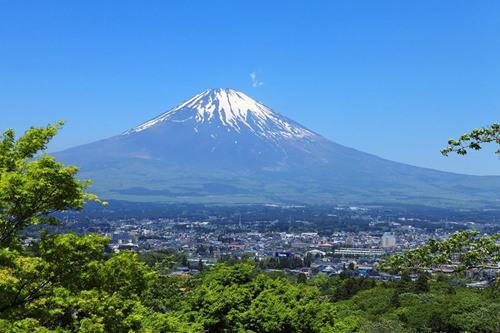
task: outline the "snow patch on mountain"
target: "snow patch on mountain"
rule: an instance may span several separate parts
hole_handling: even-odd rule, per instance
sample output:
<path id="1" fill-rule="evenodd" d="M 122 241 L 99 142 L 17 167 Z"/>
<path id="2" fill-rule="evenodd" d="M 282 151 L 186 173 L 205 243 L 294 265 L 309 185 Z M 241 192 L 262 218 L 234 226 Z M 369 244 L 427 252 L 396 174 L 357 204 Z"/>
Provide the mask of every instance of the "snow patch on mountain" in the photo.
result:
<path id="1" fill-rule="evenodd" d="M 143 131 L 169 122 L 176 123 L 192 123 L 196 133 L 199 126 L 208 125 L 225 126 L 229 131 L 233 130 L 239 132 L 246 129 L 258 136 L 269 138 L 306 138 L 316 135 L 290 120 L 274 112 L 268 107 L 256 101 L 240 91 L 219 88 L 206 90 L 166 112 L 138 126 L 127 131 L 122 135 L 127 135 Z"/>

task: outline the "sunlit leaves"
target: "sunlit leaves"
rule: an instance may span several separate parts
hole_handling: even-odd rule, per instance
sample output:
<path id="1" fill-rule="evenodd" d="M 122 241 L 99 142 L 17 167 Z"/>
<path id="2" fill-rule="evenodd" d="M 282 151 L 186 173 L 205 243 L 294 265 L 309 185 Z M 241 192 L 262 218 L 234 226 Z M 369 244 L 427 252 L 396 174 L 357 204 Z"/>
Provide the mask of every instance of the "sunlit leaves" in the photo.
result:
<path id="1" fill-rule="evenodd" d="M 474 129 L 469 133 L 463 134 L 458 140 L 452 139 L 448 141 L 448 146 L 440 151 L 444 156 L 448 156 L 449 153 L 454 152 L 460 155 L 464 155 L 468 153 L 469 150 L 481 150 L 483 143 L 495 143 L 500 145 L 500 123 L 493 123 L 490 127 L 486 127 Z M 495 152 L 500 155 L 500 148 Z"/>
<path id="2" fill-rule="evenodd" d="M 78 168 L 74 166 L 66 166 L 47 155 L 35 156 L 45 149 L 47 144 L 63 123 L 59 123 L 42 128 L 32 128 L 25 132 L 23 136 L 16 140 L 13 130 L 8 130 L 0 137 L 0 246 L 10 246 L 17 238 L 19 231 L 30 225 L 45 223 L 53 223 L 57 222 L 50 214 L 57 211 L 81 209 L 86 201 L 99 199 L 94 195 L 88 194 L 84 191 L 90 185 L 90 181 L 81 181 L 76 178 Z"/>
<path id="3" fill-rule="evenodd" d="M 500 233 L 489 236 L 480 236 L 477 231 L 463 231 L 451 235 L 448 239 L 440 241 L 432 240 L 417 248 L 408 250 L 401 254 L 392 255 L 384 261 L 379 264 L 379 269 L 392 272 L 402 272 L 409 271 L 417 272 L 437 267 L 440 265 L 456 265 L 458 271 L 474 268 L 484 269 L 489 265 L 494 265 L 500 261 Z"/>

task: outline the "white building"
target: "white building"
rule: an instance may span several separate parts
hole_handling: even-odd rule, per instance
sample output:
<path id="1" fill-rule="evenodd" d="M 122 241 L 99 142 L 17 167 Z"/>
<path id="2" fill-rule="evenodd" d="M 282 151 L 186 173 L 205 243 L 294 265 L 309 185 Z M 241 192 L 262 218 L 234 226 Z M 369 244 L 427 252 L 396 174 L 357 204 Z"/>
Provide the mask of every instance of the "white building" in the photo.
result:
<path id="1" fill-rule="evenodd" d="M 381 246 L 386 249 L 395 247 L 396 243 L 396 239 L 394 233 L 392 232 L 385 232 L 382 237 L 381 242 Z"/>
<path id="2" fill-rule="evenodd" d="M 338 248 L 340 249 L 335 249 L 334 253 L 337 255 L 350 256 L 381 256 L 385 254 L 384 250 L 380 249 L 372 248 Z"/>

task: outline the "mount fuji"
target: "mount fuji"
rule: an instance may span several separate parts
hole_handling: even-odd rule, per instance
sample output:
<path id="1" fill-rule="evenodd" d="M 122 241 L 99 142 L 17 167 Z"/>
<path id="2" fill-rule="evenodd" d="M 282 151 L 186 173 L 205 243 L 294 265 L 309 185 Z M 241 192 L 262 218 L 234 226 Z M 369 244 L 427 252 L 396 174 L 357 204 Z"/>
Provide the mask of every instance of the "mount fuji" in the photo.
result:
<path id="1" fill-rule="evenodd" d="M 416 167 L 383 159 L 333 142 L 289 119 L 243 93 L 232 89 L 208 89 L 162 114 L 116 136 L 56 153 L 58 159 L 81 167 L 80 176 L 94 180 L 93 191 L 106 198 L 140 201 L 223 203 L 400 203 L 440 206 L 500 206 L 500 176 L 467 176 Z"/>

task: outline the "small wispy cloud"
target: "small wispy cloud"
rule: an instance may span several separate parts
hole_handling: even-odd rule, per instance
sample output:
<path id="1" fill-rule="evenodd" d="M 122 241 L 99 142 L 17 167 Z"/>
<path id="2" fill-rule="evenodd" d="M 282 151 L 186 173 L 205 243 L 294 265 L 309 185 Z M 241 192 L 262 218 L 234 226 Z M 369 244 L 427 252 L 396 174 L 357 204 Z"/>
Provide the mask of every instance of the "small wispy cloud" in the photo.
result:
<path id="1" fill-rule="evenodd" d="M 250 75 L 252 82 L 252 86 L 253 88 L 257 88 L 263 85 L 265 83 L 263 82 L 258 80 L 256 72 L 251 72 Z"/>

